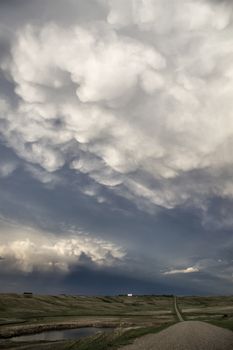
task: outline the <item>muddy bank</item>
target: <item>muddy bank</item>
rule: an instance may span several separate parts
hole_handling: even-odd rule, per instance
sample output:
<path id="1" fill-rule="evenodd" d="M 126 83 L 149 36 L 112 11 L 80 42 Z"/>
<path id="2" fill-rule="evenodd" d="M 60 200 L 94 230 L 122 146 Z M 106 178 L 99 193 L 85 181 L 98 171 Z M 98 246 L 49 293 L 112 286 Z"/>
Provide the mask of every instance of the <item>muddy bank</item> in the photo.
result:
<path id="1" fill-rule="evenodd" d="M 120 322 L 122 323 L 116 322 L 110 322 L 96 321 L 92 322 L 78 321 L 74 321 L 70 322 L 65 322 L 42 324 L 23 325 L 19 325 L 11 327 L 0 327 L 0 339 L 5 339 L 21 335 L 26 335 L 40 333 L 45 331 L 60 330 L 79 328 L 89 327 L 104 328 L 110 328 L 127 327 L 134 326 L 134 323 Z"/>

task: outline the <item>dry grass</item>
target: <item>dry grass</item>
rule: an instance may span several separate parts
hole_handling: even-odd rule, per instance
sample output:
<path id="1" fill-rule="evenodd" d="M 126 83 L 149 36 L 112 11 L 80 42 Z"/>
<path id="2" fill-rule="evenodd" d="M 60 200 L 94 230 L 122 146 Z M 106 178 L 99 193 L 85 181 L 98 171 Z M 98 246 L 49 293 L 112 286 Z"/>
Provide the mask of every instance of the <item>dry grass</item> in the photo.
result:
<path id="1" fill-rule="evenodd" d="M 199 297 L 191 296 L 189 297 L 179 297 L 178 302 L 183 315 L 186 320 L 200 320 L 204 321 L 233 330 L 233 296 L 225 296 L 203 297 Z"/>
<path id="2" fill-rule="evenodd" d="M 0 336 L 5 336 L 34 333 L 48 329 L 75 328 L 82 326 L 111 326 L 120 327 L 124 334 L 124 329 L 129 326 L 138 328 L 127 335 L 132 338 L 143 333 L 154 331 L 165 325 L 175 322 L 175 317 L 173 309 L 173 298 L 164 296 L 142 296 L 128 297 L 124 296 L 110 297 L 93 297 L 71 296 L 44 296 L 36 295 L 31 297 L 27 297 L 17 294 L 0 294 Z M 99 336 L 91 340 L 81 340 L 82 348 L 86 350 L 86 342 L 94 349 L 98 349 L 97 345 L 101 343 L 105 344 L 116 343 L 124 340 L 125 336 L 114 333 L 114 335 Z M 65 342 L 56 343 L 56 349 L 65 348 L 72 345 L 72 350 L 77 344 L 77 340 L 75 343 Z M 42 344 L 33 344 L 33 349 L 49 349 L 51 345 L 47 342 Z M 2 341 L 1 348 L 6 348 L 12 345 L 9 341 Z"/>

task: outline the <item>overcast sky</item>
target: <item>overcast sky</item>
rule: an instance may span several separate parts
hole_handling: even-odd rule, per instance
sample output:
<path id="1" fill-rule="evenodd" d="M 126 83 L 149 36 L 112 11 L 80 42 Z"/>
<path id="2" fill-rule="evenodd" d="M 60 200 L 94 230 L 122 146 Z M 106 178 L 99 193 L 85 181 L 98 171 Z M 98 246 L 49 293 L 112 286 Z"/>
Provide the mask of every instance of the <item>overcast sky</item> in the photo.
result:
<path id="1" fill-rule="evenodd" d="M 230 294 L 233 289 L 233 81 L 233 1 L 201 0 L 0 0 L 0 292 L 31 291 L 42 293 L 116 294 L 123 293 Z"/>

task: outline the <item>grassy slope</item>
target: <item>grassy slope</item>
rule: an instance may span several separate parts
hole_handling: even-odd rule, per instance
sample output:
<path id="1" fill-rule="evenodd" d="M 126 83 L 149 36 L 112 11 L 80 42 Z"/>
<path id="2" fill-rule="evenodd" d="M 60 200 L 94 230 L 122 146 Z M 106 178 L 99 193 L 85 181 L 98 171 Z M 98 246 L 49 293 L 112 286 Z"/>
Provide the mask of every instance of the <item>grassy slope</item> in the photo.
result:
<path id="1" fill-rule="evenodd" d="M 180 297 L 178 301 L 179 301 L 179 305 L 186 320 L 199 320 L 207 322 L 226 328 L 233 330 L 233 296 L 199 297 L 190 296 L 192 297 Z"/>
<path id="2" fill-rule="evenodd" d="M 87 338 L 77 341 L 60 342 L 56 343 L 56 349 L 78 349 L 82 350 L 89 349 L 114 349 L 129 342 L 136 337 L 149 333 L 157 331 L 175 321 L 175 317 L 173 313 L 173 298 L 165 297 L 151 296 L 127 297 L 123 296 L 115 297 L 91 297 L 69 296 L 40 296 L 26 297 L 16 294 L 0 294 L 0 331 L 6 329 L 17 327 L 20 325 L 23 327 L 40 324 L 49 324 L 66 322 L 81 321 L 85 320 L 89 322 L 98 320 L 110 322 L 115 321 L 118 326 L 126 326 L 127 324 L 138 325 L 137 329 L 117 331 L 110 334 L 105 334 Z M 53 349 L 55 344 L 43 343 L 33 343 L 33 349 Z M 1 342 L 1 349 L 11 348 L 12 344 L 8 341 Z M 31 345 L 24 347 L 30 349 Z M 18 346 L 23 345 L 19 343 Z"/>
<path id="3" fill-rule="evenodd" d="M 48 323 L 59 322 L 64 320 L 115 320 L 121 325 L 128 322 L 139 326 L 138 328 L 129 330 L 118 330 L 110 334 L 102 334 L 75 341 L 67 341 L 52 343 L 45 342 L 39 343 L 33 343 L 33 350 L 48 350 L 52 349 L 61 350 L 106 350 L 114 350 L 133 341 L 137 337 L 149 333 L 156 332 L 169 325 L 175 322 L 173 307 L 173 298 L 149 296 L 143 296 L 130 298 L 126 297 L 95 297 L 61 296 L 34 296 L 31 298 L 26 298 L 21 295 L 0 295 L 0 320 L 2 324 L 10 322 L 26 324 Z M 178 306 L 186 320 L 192 319 L 201 320 L 225 327 L 233 330 L 233 297 L 178 297 Z M 0 344 L 1 349 L 12 349 L 12 343 L 5 341 Z M 32 350 L 32 345 L 25 345 L 24 349 Z M 15 344 L 15 348 L 20 349 L 23 344 Z M 6 327 L 3 324 L 0 329 Z"/>
<path id="4" fill-rule="evenodd" d="M 34 317 L 85 316 L 94 316 L 99 315 L 106 316 L 129 315 L 148 315 L 153 314 L 156 312 L 171 312 L 172 298 L 164 297 L 155 297 L 151 296 L 145 297 L 136 297 L 130 298 L 122 296 L 123 297 L 91 297 L 69 296 L 33 296 L 31 299 L 18 294 L 12 295 L 0 294 L 0 318 L 3 322 L 4 319 L 26 319 Z"/>

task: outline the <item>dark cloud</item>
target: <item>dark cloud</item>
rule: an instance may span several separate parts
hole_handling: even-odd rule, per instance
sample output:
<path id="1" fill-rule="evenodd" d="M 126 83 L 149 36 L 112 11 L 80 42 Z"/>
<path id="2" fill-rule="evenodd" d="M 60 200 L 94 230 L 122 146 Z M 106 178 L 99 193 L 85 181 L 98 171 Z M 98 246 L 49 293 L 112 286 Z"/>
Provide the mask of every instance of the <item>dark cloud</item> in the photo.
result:
<path id="1" fill-rule="evenodd" d="M 33 23 L 41 24 L 52 21 L 55 22 L 59 22 L 68 25 L 78 22 L 84 23 L 87 21 L 103 19 L 106 13 L 105 9 L 94 1 L 90 0 L 85 1 L 79 0 L 76 1 L 72 0 L 43 0 L 39 1 L 35 0 L 8 0 L 10 1 L 3 0 L 0 5 L 1 7 L 1 12 L 0 16 L 1 22 L 7 26 L 9 30 L 24 24 Z"/>
<path id="2" fill-rule="evenodd" d="M 5 282 L 0 287 L 1 291 L 28 290 L 51 293 L 121 294 L 130 291 L 137 293 L 174 293 L 178 294 L 225 293 L 231 291 L 232 271 L 232 173 L 232 52 L 232 7 L 230 1 L 144 1 L 70 0 L 1 0 L 0 6 L 0 274 Z M 72 260 L 63 259 L 59 251 L 68 250 Z M 54 280 L 53 288 L 49 289 L 40 281 Z M 37 260 L 32 254 L 39 245 Z M 16 258 L 21 252 L 24 259 Z"/>

